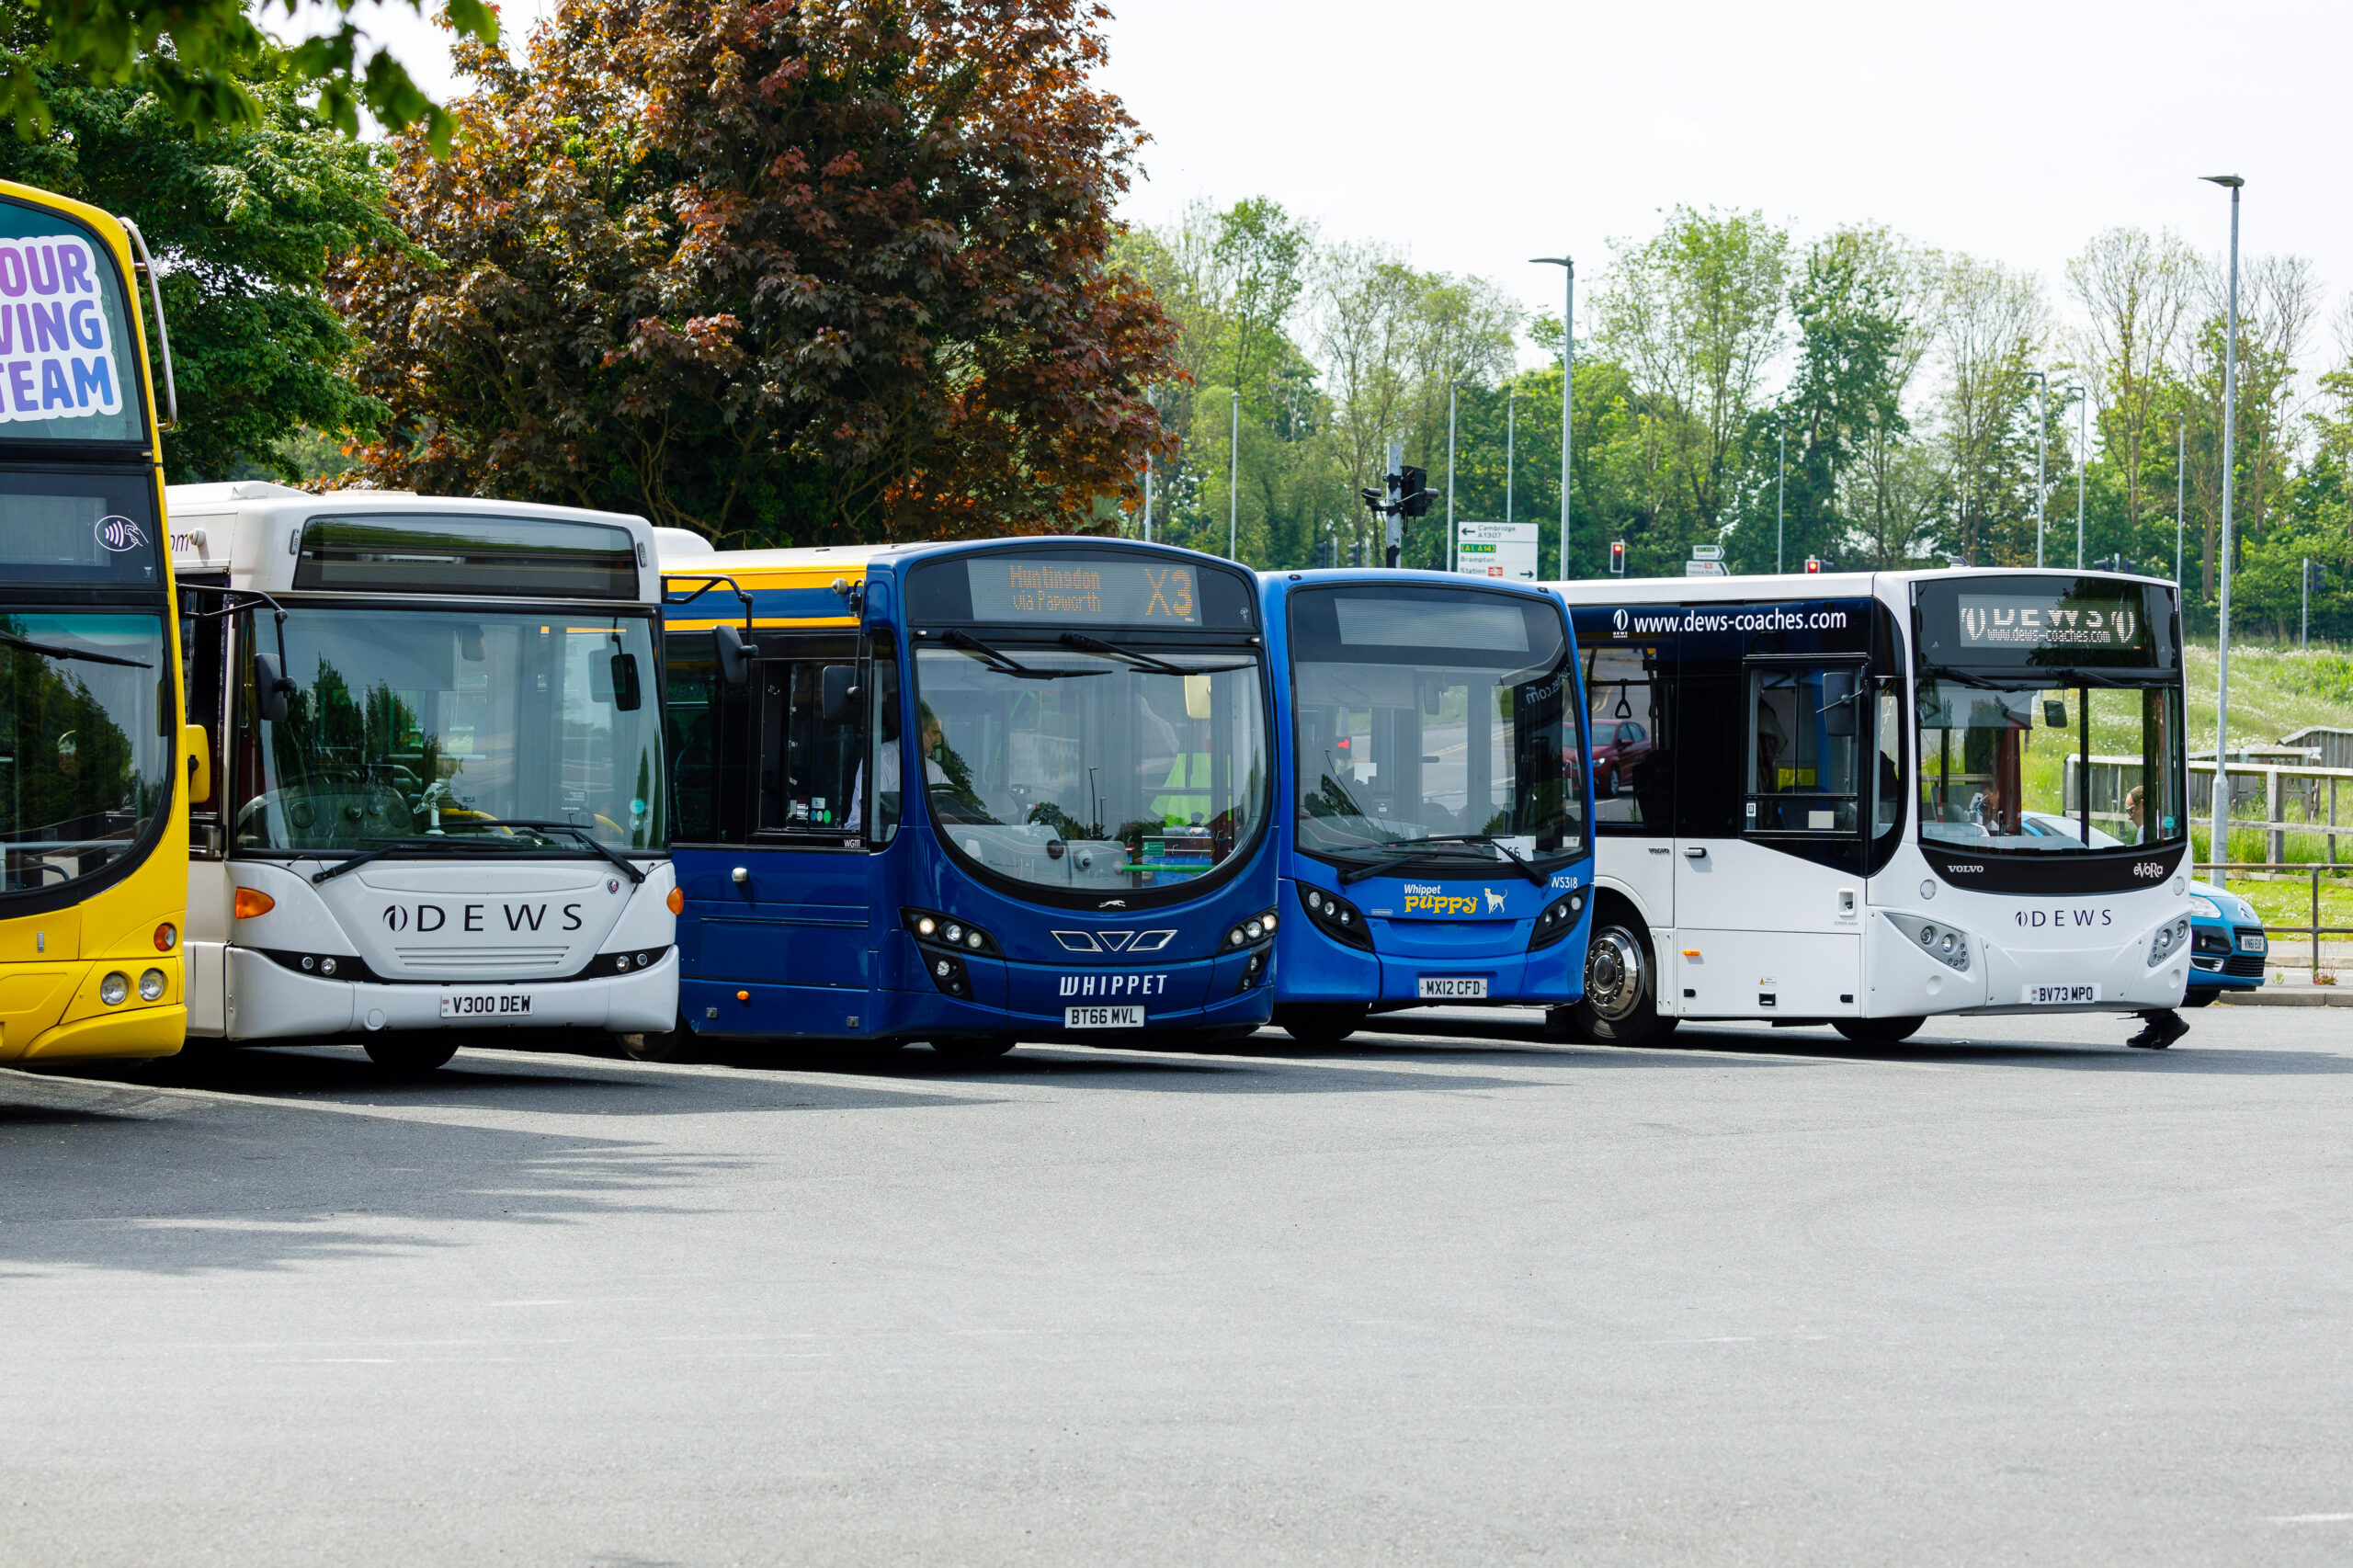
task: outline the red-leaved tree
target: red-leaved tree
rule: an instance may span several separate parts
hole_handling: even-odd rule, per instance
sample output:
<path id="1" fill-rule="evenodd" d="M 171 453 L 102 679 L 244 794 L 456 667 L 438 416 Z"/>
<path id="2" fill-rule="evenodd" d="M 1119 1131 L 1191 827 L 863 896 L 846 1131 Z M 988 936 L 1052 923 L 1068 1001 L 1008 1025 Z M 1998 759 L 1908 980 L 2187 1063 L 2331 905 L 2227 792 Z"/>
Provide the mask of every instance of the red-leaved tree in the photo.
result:
<path id="1" fill-rule="evenodd" d="M 1087 528 L 1099 497 L 1131 497 L 1145 454 L 1164 440 L 1143 389 L 1175 375 L 1172 325 L 1140 282 L 1106 266 L 1112 210 L 1142 136 L 1118 101 L 1086 80 L 1104 57 L 1103 7 L 1084 0 L 564 0 L 519 67 L 482 46 L 460 46 L 480 90 L 460 104 L 456 150 L 437 160 L 415 135 L 396 143 L 393 215 L 427 256 L 380 248 L 345 259 L 335 275 L 337 303 L 367 340 L 358 379 L 392 411 L 381 439 L 360 449 L 361 472 L 384 485 L 608 506 L 743 545 Z"/>

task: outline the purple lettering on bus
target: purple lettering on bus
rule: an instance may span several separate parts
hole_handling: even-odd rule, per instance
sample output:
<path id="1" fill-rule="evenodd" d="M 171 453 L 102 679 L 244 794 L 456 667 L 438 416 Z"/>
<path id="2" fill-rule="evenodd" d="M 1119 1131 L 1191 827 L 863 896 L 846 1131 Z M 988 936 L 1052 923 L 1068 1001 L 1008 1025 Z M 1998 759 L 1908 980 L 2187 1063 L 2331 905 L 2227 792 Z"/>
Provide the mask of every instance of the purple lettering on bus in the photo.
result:
<path id="1" fill-rule="evenodd" d="M 54 244 L 38 246 L 27 245 L 25 249 L 29 281 L 34 292 L 44 296 L 57 294 L 60 287 L 59 267 Z M 48 265 L 44 282 L 43 262 Z"/>
<path id="2" fill-rule="evenodd" d="M 53 358 L 41 360 L 41 405 L 44 412 L 53 406 L 62 406 L 69 410 L 75 406 L 73 393 L 69 388 L 63 363 Z"/>
<path id="3" fill-rule="evenodd" d="M 16 245 L 0 244 L 0 292 L 12 297 L 20 296 L 26 292 L 27 282 L 22 256 Z"/>
<path id="4" fill-rule="evenodd" d="M 36 334 L 28 335 L 25 347 L 38 351 L 69 350 L 73 346 L 66 328 L 64 301 L 48 302 L 19 307 L 29 311 Z M 33 338 L 36 335 L 38 339 L 37 347 Z"/>
<path id="5" fill-rule="evenodd" d="M 29 359 L 15 359 L 7 362 L 7 372 L 13 407 L 17 414 L 38 414 L 37 391 L 31 380 L 33 361 Z"/>
<path id="6" fill-rule="evenodd" d="M 69 243 L 60 246 L 59 264 L 62 283 L 64 292 L 92 294 L 97 291 L 90 277 L 90 252 L 80 244 Z"/>
<path id="7" fill-rule="evenodd" d="M 74 340 L 83 347 L 94 350 L 102 349 L 105 345 L 103 327 L 97 303 L 89 299 L 73 302 L 68 314 L 68 326 Z M 6 352 L 6 342 L 0 342 L 0 352 Z"/>

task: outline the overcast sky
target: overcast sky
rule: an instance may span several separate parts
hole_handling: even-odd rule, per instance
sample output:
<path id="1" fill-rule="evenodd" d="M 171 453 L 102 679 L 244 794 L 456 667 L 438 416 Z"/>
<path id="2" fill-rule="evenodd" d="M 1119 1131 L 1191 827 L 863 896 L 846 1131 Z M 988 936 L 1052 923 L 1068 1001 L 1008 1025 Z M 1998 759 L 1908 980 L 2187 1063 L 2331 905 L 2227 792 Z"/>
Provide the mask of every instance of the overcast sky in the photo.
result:
<path id="1" fill-rule="evenodd" d="M 1853 220 L 1884 222 L 1918 241 L 2039 270 L 2061 299 L 2065 260 L 2106 226 L 2168 228 L 2211 253 L 2227 242 L 2228 195 L 2195 176 L 2233 171 L 2246 176 L 2243 246 L 2313 257 L 2335 307 L 2353 277 L 2352 23 L 2344 5 L 2263 0 L 2192 6 L 2169 0 L 1974 0 L 1969 4 L 1685 1 L 1675 5 L 1574 6 L 1540 0 L 1115 0 L 1106 83 L 1154 138 L 1124 214 L 1165 223 L 1192 199 L 1268 195 L 1336 238 L 1389 238 L 1425 267 L 1489 276 L 1536 305 L 1558 310 L 1560 272 L 1524 258 L 1569 251 L 1586 284 L 1602 270 L 1608 238 L 1646 234 L 1673 203 L 1759 210 L 1809 235 Z M 421 77 L 446 79 L 432 40 L 399 26 Z M 518 33 L 551 0 L 510 0 L 505 15 Z"/>

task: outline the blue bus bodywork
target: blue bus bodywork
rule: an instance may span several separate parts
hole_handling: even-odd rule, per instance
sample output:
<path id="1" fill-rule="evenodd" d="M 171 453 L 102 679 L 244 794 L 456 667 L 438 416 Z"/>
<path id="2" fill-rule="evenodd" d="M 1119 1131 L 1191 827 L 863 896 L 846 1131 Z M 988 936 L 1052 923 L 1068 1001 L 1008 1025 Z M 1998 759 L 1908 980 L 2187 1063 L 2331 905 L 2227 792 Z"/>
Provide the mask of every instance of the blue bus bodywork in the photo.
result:
<path id="1" fill-rule="evenodd" d="M 1194 552 L 1108 540 L 1056 539 L 873 550 L 666 554 L 668 715 L 676 742 L 682 1028 L 696 1036 L 928 1042 L 946 1054 L 995 1055 L 1020 1040 L 1183 1045 L 1248 1033 L 1270 1017 L 1274 925 L 1271 698 L 1255 584 L 1247 573 Z"/>
<path id="2" fill-rule="evenodd" d="M 1543 590 L 1423 571 L 1327 570 L 1261 574 L 1262 614 L 1272 651 L 1279 755 L 1275 835 L 1281 853 L 1275 1021 L 1310 1044 L 1344 1039 L 1370 1012 L 1428 1005 L 1564 1005 L 1582 996 L 1593 877 L 1585 709 L 1573 636 L 1561 601 Z"/>

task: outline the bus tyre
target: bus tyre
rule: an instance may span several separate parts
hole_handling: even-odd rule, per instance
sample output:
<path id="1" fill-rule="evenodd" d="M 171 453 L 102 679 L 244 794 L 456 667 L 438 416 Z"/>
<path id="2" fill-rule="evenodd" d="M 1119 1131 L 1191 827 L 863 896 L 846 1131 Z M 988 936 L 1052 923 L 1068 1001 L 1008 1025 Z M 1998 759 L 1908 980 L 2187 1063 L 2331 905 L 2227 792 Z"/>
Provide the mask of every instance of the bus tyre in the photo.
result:
<path id="1" fill-rule="evenodd" d="M 973 1062 L 995 1059 L 1010 1051 L 1018 1041 L 1011 1035 L 981 1036 L 937 1040 L 930 1042 L 934 1052 L 950 1061 Z"/>
<path id="2" fill-rule="evenodd" d="M 1327 1048 L 1339 1044 L 1360 1028 L 1369 1013 L 1366 1005 L 1302 1005 L 1277 1007 L 1272 1020 L 1300 1043 L 1313 1048 Z"/>
<path id="3" fill-rule="evenodd" d="M 1637 1047 L 1662 1039 L 1675 1028 L 1676 1019 L 1660 1017 L 1655 1006 L 1656 967 L 1646 931 L 1638 921 L 1618 910 L 1598 918 L 1588 947 L 1584 997 L 1568 1007 L 1570 1028 L 1579 1037 L 1597 1043 Z"/>
<path id="4" fill-rule="evenodd" d="M 670 1031 L 642 1034 L 623 1033 L 614 1037 L 623 1054 L 631 1061 L 654 1063 L 680 1063 L 697 1060 L 699 1040 L 683 1018 L 678 1018 Z"/>
<path id="5" fill-rule="evenodd" d="M 1849 1041 L 1865 1046 L 1892 1046 L 1908 1039 L 1925 1025 L 1925 1016 L 1891 1017 L 1843 1019 L 1833 1020 L 1833 1028 Z"/>
<path id="6" fill-rule="evenodd" d="M 404 1075 L 419 1075 L 433 1072 L 450 1061 L 460 1047 L 456 1037 L 445 1034 L 407 1033 L 396 1034 L 386 1033 L 368 1038 L 363 1047 L 375 1064 L 390 1073 Z"/>

